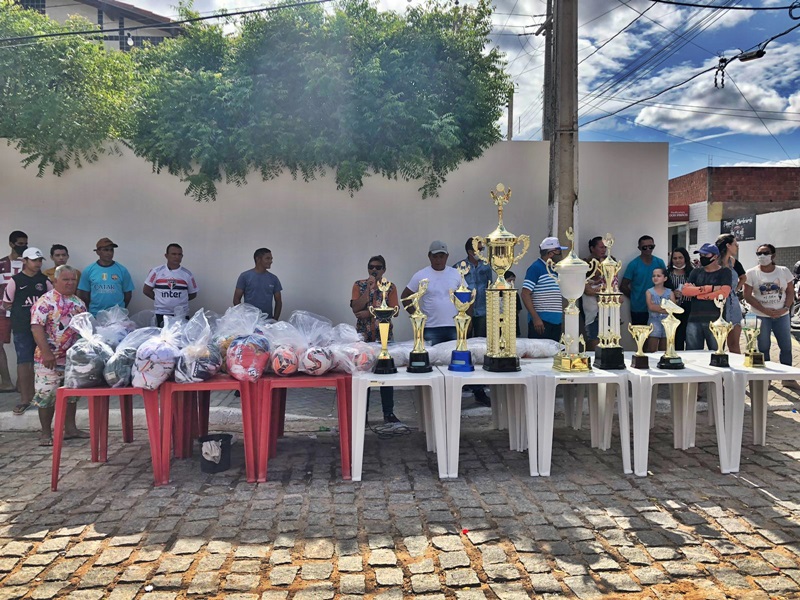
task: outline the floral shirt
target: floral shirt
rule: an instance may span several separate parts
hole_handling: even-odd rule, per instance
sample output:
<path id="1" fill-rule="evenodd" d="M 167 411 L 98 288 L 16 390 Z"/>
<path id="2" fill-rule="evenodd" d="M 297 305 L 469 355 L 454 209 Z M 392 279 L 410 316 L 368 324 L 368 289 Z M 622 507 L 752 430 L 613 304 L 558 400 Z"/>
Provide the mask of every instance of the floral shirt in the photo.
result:
<path id="1" fill-rule="evenodd" d="M 378 330 L 378 324 L 376 319 L 370 315 L 369 317 L 363 319 L 359 318 L 356 323 L 356 331 L 362 335 L 365 342 L 379 342 L 380 338 Z M 355 281 L 353 288 L 352 300 L 359 298 L 368 288 L 368 279 Z M 369 301 L 366 307 L 366 311 L 371 306 L 377 308 L 382 305 L 383 293 L 376 289 L 369 294 Z M 393 283 L 390 289 L 387 293 L 387 304 L 390 306 L 397 306 L 397 292 L 396 287 Z M 388 341 L 393 341 L 393 325 L 390 323 Z"/>
<path id="2" fill-rule="evenodd" d="M 51 290 L 39 298 L 31 309 L 31 324 L 43 326 L 48 344 L 56 359 L 57 365 L 65 365 L 67 350 L 72 346 L 79 336 L 78 332 L 69 327 L 72 317 L 87 310 L 85 304 L 76 296 L 64 296 L 55 290 Z M 33 359 L 38 363 L 42 362 L 41 352 L 37 345 Z"/>

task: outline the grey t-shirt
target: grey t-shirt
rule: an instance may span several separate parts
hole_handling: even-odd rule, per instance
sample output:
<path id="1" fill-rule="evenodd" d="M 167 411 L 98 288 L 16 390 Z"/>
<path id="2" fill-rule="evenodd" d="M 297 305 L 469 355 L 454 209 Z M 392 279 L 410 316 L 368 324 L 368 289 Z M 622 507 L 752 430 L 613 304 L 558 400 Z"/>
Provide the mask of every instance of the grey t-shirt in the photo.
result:
<path id="1" fill-rule="evenodd" d="M 244 296 L 243 301 L 257 307 L 271 318 L 273 316 L 274 298 L 274 294 L 279 292 L 283 289 L 277 276 L 269 272 L 258 273 L 254 270 L 249 270 L 240 274 L 235 287 L 244 291 Z"/>

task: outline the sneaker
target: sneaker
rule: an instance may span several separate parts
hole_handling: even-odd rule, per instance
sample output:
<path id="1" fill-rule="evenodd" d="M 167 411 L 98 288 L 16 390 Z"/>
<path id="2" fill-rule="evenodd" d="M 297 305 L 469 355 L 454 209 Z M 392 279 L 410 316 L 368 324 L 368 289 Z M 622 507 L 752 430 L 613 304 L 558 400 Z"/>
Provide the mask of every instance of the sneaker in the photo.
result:
<path id="1" fill-rule="evenodd" d="M 476 389 L 474 393 L 474 398 L 477 403 L 487 407 L 491 407 L 491 399 L 483 389 Z"/>
<path id="2" fill-rule="evenodd" d="M 384 423 L 388 424 L 389 423 L 400 423 L 401 421 L 392 413 L 391 413 L 387 415 L 385 413 L 384 418 Z"/>

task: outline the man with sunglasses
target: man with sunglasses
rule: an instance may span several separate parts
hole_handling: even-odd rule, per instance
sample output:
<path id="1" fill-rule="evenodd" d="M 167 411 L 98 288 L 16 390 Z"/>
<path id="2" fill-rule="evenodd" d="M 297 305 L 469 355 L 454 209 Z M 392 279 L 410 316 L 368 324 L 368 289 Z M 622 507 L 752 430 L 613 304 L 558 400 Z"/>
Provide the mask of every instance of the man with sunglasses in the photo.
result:
<path id="1" fill-rule="evenodd" d="M 563 311 L 563 303 L 559 284 L 549 273 L 546 264 L 548 259 L 557 262 L 562 258 L 562 251 L 568 248 L 561 245 L 557 237 L 546 237 L 540 245 L 540 257 L 527 270 L 521 293 L 522 302 L 529 314 L 528 323 L 528 338 L 560 340 L 562 331 Z"/>
<path id="2" fill-rule="evenodd" d="M 666 273 L 666 266 L 663 260 L 652 255 L 655 248 L 654 239 L 647 234 L 639 238 L 638 242 L 639 256 L 629 263 L 625 271 L 619 290 L 630 299 L 631 325 L 647 325 L 649 316 L 646 298 L 647 289 L 652 286 L 652 273 L 657 268 L 663 269 Z"/>

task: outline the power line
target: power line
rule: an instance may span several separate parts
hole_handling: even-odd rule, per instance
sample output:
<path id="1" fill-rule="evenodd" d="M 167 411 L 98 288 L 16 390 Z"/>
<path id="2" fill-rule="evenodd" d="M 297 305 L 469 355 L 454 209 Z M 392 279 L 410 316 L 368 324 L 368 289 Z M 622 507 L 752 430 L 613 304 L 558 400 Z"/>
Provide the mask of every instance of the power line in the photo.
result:
<path id="1" fill-rule="evenodd" d="M 708 5 L 690 2 L 686 2 L 673 0 L 649 0 L 652 2 L 660 4 L 665 4 L 678 6 L 700 8 L 714 10 L 724 10 L 728 9 L 732 10 L 757 11 L 791 10 L 798 7 L 797 3 L 787 6 L 765 7 L 748 7 L 744 6 L 740 7 L 731 7 L 708 4 Z"/>
<path id="2" fill-rule="evenodd" d="M 645 13 L 656 5 L 651 5 L 624 27 L 616 33 L 610 38 L 600 45 L 592 52 L 578 62 L 578 66 L 579 65 L 586 61 L 592 56 L 604 48 L 605 46 L 632 26 L 640 19 L 644 16 Z"/>

